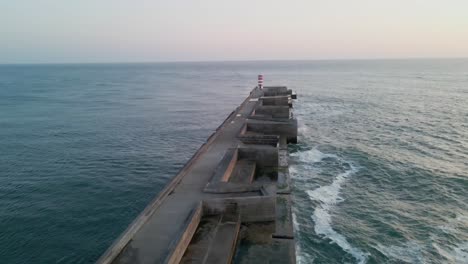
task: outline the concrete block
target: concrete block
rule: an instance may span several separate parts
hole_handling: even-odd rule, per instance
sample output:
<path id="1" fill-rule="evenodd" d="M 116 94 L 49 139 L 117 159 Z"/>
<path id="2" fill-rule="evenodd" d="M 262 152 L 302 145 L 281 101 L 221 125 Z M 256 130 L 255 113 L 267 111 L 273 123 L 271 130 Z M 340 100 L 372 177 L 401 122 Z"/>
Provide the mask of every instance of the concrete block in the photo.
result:
<path id="1" fill-rule="evenodd" d="M 278 150 L 279 162 L 279 166 L 282 167 L 288 167 L 288 150 L 286 149 L 280 149 Z"/>
<path id="2" fill-rule="evenodd" d="M 289 169 L 286 167 L 287 168 L 282 167 L 284 168 L 279 168 L 278 172 L 277 185 L 277 193 L 280 194 L 288 194 L 291 192 L 290 185 Z"/>
<path id="3" fill-rule="evenodd" d="M 250 197 L 240 197 L 226 198 L 203 200 L 203 208 L 204 214 L 209 215 L 214 215 L 219 214 L 225 211 L 228 204 L 236 203 L 240 213 L 242 222 L 259 222 L 274 221 L 276 218 L 276 198 L 273 196 L 254 196 Z"/>
<path id="4" fill-rule="evenodd" d="M 204 189 L 204 192 L 209 193 L 226 194 L 224 193 L 255 193 L 255 192 L 259 193 L 262 186 L 261 184 L 240 183 L 224 182 L 211 182 L 206 185 Z"/>
<path id="5" fill-rule="evenodd" d="M 272 135 L 276 135 L 285 136 L 290 140 L 297 139 L 298 128 L 296 119 L 289 119 L 283 122 L 271 121 L 257 120 L 247 119 L 247 131 L 250 131 Z"/>
<path id="6" fill-rule="evenodd" d="M 214 237 L 216 233 L 216 229 L 221 219 L 221 215 L 215 215 L 217 216 L 203 217 L 202 218 L 199 225 L 190 243 L 185 252 L 180 264 L 202 264 L 206 257 L 209 249 L 212 243 Z"/>
<path id="7" fill-rule="evenodd" d="M 216 182 L 220 181 L 227 182 L 234 168 L 238 158 L 238 150 L 234 148 L 229 148 L 231 149 L 228 149 L 223 157 L 217 166 L 213 174 L 213 176 L 211 182 Z"/>
<path id="8" fill-rule="evenodd" d="M 226 212 L 223 216 L 217 229 L 216 233 L 206 257 L 205 264 L 230 264 L 234 255 L 239 233 L 240 227 L 240 215 L 238 211 L 233 212 Z"/>
<path id="9" fill-rule="evenodd" d="M 239 159 L 243 159 L 255 161 L 258 167 L 262 168 L 263 167 L 278 167 L 278 148 L 266 145 L 260 145 L 253 147 L 240 147 L 238 150 Z"/>
<path id="10" fill-rule="evenodd" d="M 293 91 L 289 89 L 288 90 L 286 86 L 270 86 L 268 87 L 264 87 L 264 91 L 263 95 L 266 96 L 271 96 L 286 95 L 290 95 L 292 92 Z"/>
<path id="11" fill-rule="evenodd" d="M 261 106 L 258 106 L 255 111 L 255 115 L 263 115 L 270 116 L 273 118 L 284 118 L 288 119 L 290 116 L 290 107 L 288 106 L 284 106 L 278 105 L 280 106 L 272 105 L 265 105 Z"/>
<path id="12" fill-rule="evenodd" d="M 293 225 L 291 210 L 291 204 L 290 195 L 276 195 L 276 220 L 275 222 L 276 226 L 275 233 L 272 238 L 281 238 L 292 239 L 294 238 Z"/>
<path id="13" fill-rule="evenodd" d="M 256 166 L 256 162 L 254 161 L 248 160 L 242 159 L 244 160 L 238 160 L 230 177 L 229 178 L 229 182 L 236 183 L 242 183 L 249 184 L 253 181 L 255 174 Z"/>
<path id="14" fill-rule="evenodd" d="M 289 106 L 290 104 L 290 96 L 270 96 L 266 97 L 261 97 L 260 99 L 262 107 L 263 106 Z"/>
<path id="15" fill-rule="evenodd" d="M 164 263 L 173 264 L 178 264 L 181 260 L 183 256 L 185 251 L 189 244 L 200 222 L 202 216 L 203 210 L 202 202 L 200 202 L 198 206 L 194 209 L 192 213 L 187 220 L 186 225 L 181 234 L 180 237 L 175 238 L 172 245 L 169 247 L 170 253 Z"/>
<path id="16" fill-rule="evenodd" d="M 278 145 L 279 140 L 279 136 L 275 135 L 239 135 L 238 138 L 243 144 L 254 145 L 269 145 L 275 147 L 279 146 Z"/>

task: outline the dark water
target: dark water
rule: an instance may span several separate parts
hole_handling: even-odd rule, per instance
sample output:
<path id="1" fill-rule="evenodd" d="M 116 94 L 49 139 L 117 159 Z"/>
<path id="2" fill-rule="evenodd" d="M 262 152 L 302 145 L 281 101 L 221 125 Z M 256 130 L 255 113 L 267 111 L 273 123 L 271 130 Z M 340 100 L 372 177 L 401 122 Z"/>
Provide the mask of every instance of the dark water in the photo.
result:
<path id="1" fill-rule="evenodd" d="M 266 84 L 287 84 L 300 94 L 295 113 L 301 124 L 299 145 L 291 147 L 295 203 L 295 213 L 300 263 L 468 263 L 468 60 L 415 60 L 411 61 L 349 61 L 222 63 L 0 66 L 0 263 L 92 263 L 126 227 L 234 108 L 242 101 L 254 85 L 257 73 L 265 74 Z"/>

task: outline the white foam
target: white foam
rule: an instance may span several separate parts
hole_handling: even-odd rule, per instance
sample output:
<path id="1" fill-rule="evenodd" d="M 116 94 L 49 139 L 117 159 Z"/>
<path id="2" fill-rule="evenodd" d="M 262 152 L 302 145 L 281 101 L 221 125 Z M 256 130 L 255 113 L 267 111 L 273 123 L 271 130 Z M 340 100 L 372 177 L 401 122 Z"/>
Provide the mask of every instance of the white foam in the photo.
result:
<path id="1" fill-rule="evenodd" d="M 314 259 L 313 257 L 312 257 L 308 254 L 304 252 L 303 252 L 299 249 L 296 251 L 300 254 L 297 254 L 297 261 L 295 261 L 299 264 L 308 264 L 313 263 Z"/>
<path id="2" fill-rule="evenodd" d="M 450 220 L 446 223 L 437 227 L 449 235 L 455 234 L 459 231 L 456 230 L 462 227 L 468 227 L 468 216 L 463 213 L 458 213 L 455 218 L 450 219 Z"/>
<path id="3" fill-rule="evenodd" d="M 332 154 L 325 154 L 318 150 L 319 149 L 314 148 L 306 151 L 293 153 L 290 155 L 298 158 L 300 162 L 307 163 L 316 163 L 321 161 L 326 158 L 338 158 L 336 155 Z"/>
<path id="4" fill-rule="evenodd" d="M 314 259 L 314 258 L 307 253 L 303 251 L 300 245 L 300 243 L 295 243 L 296 255 L 296 263 L 301 264 L 308 264 L 313 263 Z"/>
<path id="5" fill-rule="evenodd" d="M 306 136 L 311 134 L 310 131 L 311 133 L 311 129 L 307 126 L 300 124 L 298 129 L 298 133 L 301 135 Z"/>
<path id="6" fill-rule="evenodd" d="M 351 166 L 351 169 L 338 175 L 330 185 L 320 187 L 316 189 L 307 191 L 309 198 L 320 203 L 314 211 L 312 218 L 315 223 L 314 229 L 317 234 L 322 235 L 330 239 L 344 250 L 350 254 L 360 263 L 366 263 L 367 261 L 368 254 L 363 252 L 359 249 L 354 247 L 348 242 L 344 236 L 336 232 L 331 226 L 332 222 L 330 211 L 332 210 L 335 205 L 343 201 L 343 199 L 340 195 L 340 191 L 344 182 L 345 182 L 347 178 L 357 171 L 357 167 Z M 331 155 L 321 155 L 322 160 L 324 156 L 332 156 Z"/>
<path id="7" fill-rule="evenodd" d="M 301 138 L 306 139 L 303 141 L 310 141 L 314 136 L 318 136 L 317 135 L 311 128 L 307 126 L 302 124 L 302 121 L 298 128 L 298 133 Z"/>
<path id="8" fill-rule="evenodd" d="M 297 174 L 298 172 L 297 168 L 295 167 L 297 166 L 291 165 L 289 169 L 290 175 L 293 174 Z"/>
<path id="9" fill-rule="evenodd" d="M 449 248 L 444 245 L 440 245 L 436 243 L 433 243 L 432 246 L 436 249 L 438 253 L 444 257 L 449 263 L 457 263 L 464 264 L 468 263 L 468 241 L 465 241 L 465 242 L 458 244 L 453 248 Z"/>
<path id="10" fill-rule="evenodd" d="M 452 252 L 453 259 L 455 263 L 468 263 L 468 241 L 458 245 Z"/>
<path id="11" fill-rule="evenodd" d="M 414 241 L 407 241 L 404 245 L 400 246 L 392 245 L 388 246 L 384 246 L 380 244 L 377 244 L 377 249 L 388 258 L 395 259 L 408 263 L 425 263 L 422 254 L 422 249 L 420 245 Z"/>
<path id="12" fill-rule="evenodd" d="M 307 191 L 308 194 L 311 199 L 322 202 L 321 206 L 324 208 L 334 205 L 343 201 L 342 197 L 340 195 L 341 185 L 345 182 L 348 177 L 358 170 L 353 166 L 351 166 L 351 169 L 343 173 L 341 173 L 335 178 L 331 184 L 326 186 L 322 186 L 316 189 Z"/>
<path id="13" fill-rule="evenodd" d="M 290 165 L 289 167 L 289 171 L 290 177 L 296 180 L 306 180 L 310 179 L 310 176 L 308 175 L 304 175 L 300 174 L 298 168 L 297 169 L 296 165 Z"/>
<path id="14" fill-rule="evenodd" d="M 294 229 L 297 233 L 298 231 L 299 233 L 300 229 L 299 223 L 298 223 L 296 214 L 293 211 L 292 216 L 293 223 Z"/>

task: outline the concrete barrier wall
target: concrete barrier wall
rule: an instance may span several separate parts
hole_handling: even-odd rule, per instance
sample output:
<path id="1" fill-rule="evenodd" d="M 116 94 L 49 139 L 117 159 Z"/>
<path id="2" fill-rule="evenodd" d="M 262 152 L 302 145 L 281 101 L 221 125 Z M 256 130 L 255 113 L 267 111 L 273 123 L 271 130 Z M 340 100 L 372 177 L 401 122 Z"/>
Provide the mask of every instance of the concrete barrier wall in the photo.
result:
<path id="1" fill-rule="evenodd" d="M 273 117 L 274 118 L 289 118 L 290 116 L 290 107 L 288 106 L 271 106 L 265 105 L 267 106 L 260 106 L 256 109 L 255 113 L 259 115 L 269 115 Z"/>
<path id="2" fill-rule="evenodd" d="M 267 145 L 271 145 L 272 146 L 277 147 L 279 142 L 279 136 L 275 135 L 257 135 L 247 136 L 239 135 L 238 138 L 245 144 Z"/>
<path id="3" fill-rule="evenodd" d="M 234 168 L 238 160 L 238 150 L 236 149 L 233 154 L 231 159 L 228 165 L 224 174 L 221 179 L 222 182 L 228 182 Z"/>
<path id="4" fill-rule="evenodd" d="M 276 87 L 264 87 L 264 96 L 271 96 L 286 95 L 290 95 L 292 94 L 292 90 L 287 89 L 287 87 L 283 86 L 278 86 Z"/>
<path id="5" fill-rule="evenodd" d="M 210 183 L 204 188 L 204 192 L 209 193 L 222 193 L 224 194 L 229 193 L 256 192 L 260 193 L 262 186 L 263 185 L 257 184 L 247 184 L 237 183 L 223 182 L 220 182 L 216 183 Z"/>
<path id="6" fill-rule="evenodd" d="M 233 169 L 238 158 L 238 154 L 237 149 L 231 148 L 230 147 L 225 153 L 223 157 L 216 167 L 210 182 L 228 181 L 226 180 L 228 180 Z"/>
<path id="7" fill-rule="evenodd" d="M 246 159 L 255 161 L 258 167 L 277 167 L 279 162 L 278 161 L 278 148 L 270 146 L 266 146 L 262 147 L 243 147 L 238 149 L 239 153 L 239 159 Z"/>
<path id="8" fill-rule="evenodd" d="M 263 106 L 270 105 L 285 106 L 289 106 L 289 96 L 272 96 L 270 97 L 261 97 L 260 99 L 262 103 Z"/>
<path id="9" fill-rule="evenodd" d="M 274 221 L 276 217 L 276 198 L 273 196 L 260 196 L 256 197 L 241 197 L 235 198 L 215 199 L 207 200 L 203 201 L 203 215 L 214 215 L 223 213 L 230 204 L 237 204 L 237 208 L 240 210 L 241 220 L 243 222 L 255 222 Z"/>
<path id="10" fill-rule="evenodd" d="M 264 91 L 278 92 L 285 91 L 287 90 L 287 86 L 278 85 L 276 86 L 264 86 Z"/>
<path id="11" fill-rule="evenodd" d="M 250 131 L 267 134 L 276 135 L 283 135 L 289 137 L 297 137 L 297 119 L 292 119 L 288 122 L 264 122 L 259 120 L 255 120 L 249 119 L 247 122 L 247 130 Z"/>
<path id="12" fill-rule="evenodd" d="M 242 128 L 240 132 L 240 135 L 244 135 L 246 133 L 247 129 L 247 124 L 245 124 Z"/>
<path id="13" fill-rule="evenodd" d="M 187 222 L 185 229 L 179 238 L 175 240 L 173 244 L 171 249 L 172 251 L 169 255 L 165 262 L 169 264 L 179 264 L 191 240 L 197 229 L 203 214 L 203 202 L 200 202 Z"/>

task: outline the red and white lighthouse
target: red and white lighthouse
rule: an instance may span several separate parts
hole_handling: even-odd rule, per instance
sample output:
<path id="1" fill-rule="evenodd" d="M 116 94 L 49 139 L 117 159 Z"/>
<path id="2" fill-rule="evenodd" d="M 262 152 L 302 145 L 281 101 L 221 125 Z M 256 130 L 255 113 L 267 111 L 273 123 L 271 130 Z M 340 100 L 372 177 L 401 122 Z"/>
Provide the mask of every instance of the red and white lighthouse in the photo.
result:
<path id="1" fill-rule="evenodd" d="M 263 89 L 263 75 L 258 75 L 258 87 L 261 89 Z"/>

